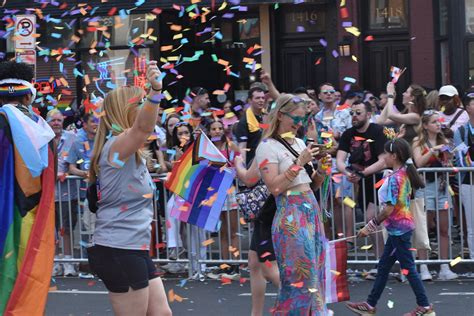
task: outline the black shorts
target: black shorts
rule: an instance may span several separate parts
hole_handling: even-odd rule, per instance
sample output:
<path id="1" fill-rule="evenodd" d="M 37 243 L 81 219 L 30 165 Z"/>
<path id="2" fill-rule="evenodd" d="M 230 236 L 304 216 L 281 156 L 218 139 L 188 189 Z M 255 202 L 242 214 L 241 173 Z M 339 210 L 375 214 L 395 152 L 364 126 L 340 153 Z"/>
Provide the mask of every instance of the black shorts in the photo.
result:
<path id="1" fill-rule="evenodd" d="M 357 200 L 358 206 L 365 211 L 369 203 L 377 204 L 378 198 L 378 189 L 375 189 L 375 185 L 378 181 L 382 179 L 382 174 L 378 174 L 374 176 L 372 175 L 365 178 L 360 181 L 359 180 L 358 196 Z M 364 186 L 365 189 L 363 189 L 363 182 Z M 375 177 L 375 182 L 374 180 Z M 365 206 L 364 204 L 365 201 Z"/>
<path id="2" fill-rule="evenodd" d="M 55 201 L 55 225 L 57 231 L 63 231 L 68 233 L 75 228 L 77 222 L 78 204 L 78 200 L 71 200 L 69 205 L 69 201 L 60 201 L 62 202 Z M 61 209 L 60 207 L 61 204 Z"/>
<path id="3" fill-rule="evenodd" d="M 275 261 L 276 259 L 273 246 L 272 239 L 271 225 L 264 224 L 257 220 L 254 223 L 254 228 L 253 233 L 251 239 L 250 250 L 257 252 L 259 262 L 271 261 Z M 262 257 L 267 251 L 270 255 Z"/>
<path id="4" fill-rule="evenodd" d="M 91 268 L 104 283 L 106 287 L 110 292 L 119 293 L 124 293 L 128 292 L 130 287 L 134 290 L 145 288 L 149 285 L 149 280 L 159 277 L 155 266 L 151 259 L 147 250 L 132 250 L 112 248 L 98 245 L 96 245 L 87 249 L 88 255 L 88 260 Z"/>

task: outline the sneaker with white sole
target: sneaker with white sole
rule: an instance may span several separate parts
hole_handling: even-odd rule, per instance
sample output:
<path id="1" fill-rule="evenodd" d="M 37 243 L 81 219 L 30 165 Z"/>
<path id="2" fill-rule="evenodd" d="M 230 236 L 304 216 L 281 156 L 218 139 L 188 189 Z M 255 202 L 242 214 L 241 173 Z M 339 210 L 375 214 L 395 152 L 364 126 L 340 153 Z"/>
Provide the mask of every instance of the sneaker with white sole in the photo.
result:
<path id="1" fill-rule="evenodd" d="M 376 313 L 376 308 L 371 306 L 366 302 L 356 302 L 358 303 L 346 302 L 346 307 L 356 314 L 364 316 L 371 315 L 375 315 Z"/>
<path id="2" fill-rule="evenodd" d="M 449 265 L 447 264 L 441 264 L 440 271 L 438 277 L 438 279 L 446 281 L 446 280 L 450 280 L 457 279 L 458 277 L 458 275 L 450 270 Z"/>
<path id="3" fill-rule="evenodd" d="M 222 269 L 220 269 L 220 268 L 209 273 L 207 273 L 207 277 L 211 278 L 209 279 L 217 280 L 221 278 L 221 276 L 227 273 L 229 273 L 231 272 L 231 268 L 229 266 L 228 268 Z"/>
<path id="4" fill-rule="evenodd" d="M 64 272 L 63 264 L 59 263 L 54 263 L 52 274 L 53 277 L 59 276 L 63 276 Z"/>
<path id="5" fill-rule="evenodd" d="M 422 281 L 432 281 L 432 276 L 426 264 L 421 264 L 420 267 L 420 276 Z"/>
<path id="6" fill-rule="evenodd" d="M 241 276 L 239 272 L 239 266 L 235 265 L 228 269 L 225 273 L 221 275 L 222 278 L 226 278 L 234 281 L 239 280 Z"/>
<path id="7" fill-rule="evenodd" d="M 412 311 L 408 313 L 406 313 L 402 316 L 420 316 L 425 315 L 434 316 L 436 315 L 432 304 L 430 306 L 426 307 L 418 306 Z"/>
<path id="8" fill-rule="evenodd" d="M 63 264 L 64 270 L 64 276 L 77 276 L 78 274 L 73 263 L 65 263 Z"/>

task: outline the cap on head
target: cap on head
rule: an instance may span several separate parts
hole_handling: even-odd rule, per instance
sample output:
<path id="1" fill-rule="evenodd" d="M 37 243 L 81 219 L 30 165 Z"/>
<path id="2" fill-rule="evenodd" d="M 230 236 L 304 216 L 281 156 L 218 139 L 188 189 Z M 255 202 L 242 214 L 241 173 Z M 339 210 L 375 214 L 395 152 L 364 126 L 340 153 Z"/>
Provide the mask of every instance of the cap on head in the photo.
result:
<path id="1" fill-rule="evenodd" d="M 270 91 L 268 90 L 268 86 L 264 83 L 260 82 L 255 82 L 250 85 L 250 89 L 255 88 L 259 88 L 265 92 L 266 92 Z"/>
<path id="2" fill-rule="evenodd" d="M 439 93 L 440 96 L 443 95 L 450 97 L 452 97 L 456 95 L 460 95 L 458 93 L 458 91 L 454 86 L 450 85 L 445 85 L 440 88 Z"/>

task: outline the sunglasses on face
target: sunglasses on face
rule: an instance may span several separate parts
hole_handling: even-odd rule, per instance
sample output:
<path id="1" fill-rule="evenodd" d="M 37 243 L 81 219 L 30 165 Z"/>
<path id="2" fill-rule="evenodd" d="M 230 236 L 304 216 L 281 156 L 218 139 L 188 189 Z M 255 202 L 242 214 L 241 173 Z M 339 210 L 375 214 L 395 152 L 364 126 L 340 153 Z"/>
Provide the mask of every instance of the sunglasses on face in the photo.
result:
<path id="1" fill-rule="evenodd" d="M 333 88 L 332 90 L 321 90 L 321 93 L 326 94 L 334 94 L 336 92 Z"/>
<path id="2" fill-rule="evenodd" d="M 178 131 L 177 136 L 189 135 L 190 134 L 189 131 L 181 131 L 183 132 L 179 132 Z"/>
<path id="3" fill-rule="evenodd" d="M 300 123 L 300 122 L 304 124 L 307 122 L 309 116 L 307 115 L 303 117 L 301 116 L 294 116 L 288 113 L 282 113 L 285 115 L 289 117 L 293 120 L 294 125 L 296 125 Z"/>
<path id="4" fill-rule="evenodd" d="M 359 116 L 364 113 L 361 111 L 352 111 L 352 110 L 348 113 L 352 116 Z"/>
<path id="5" fill-rule="evenodd" d="M 431 109 L 429 110 L 427 110 L 423 112 L 423 116 L 430 116 L 438 113 L 436 112 L 438 111 Z"/>

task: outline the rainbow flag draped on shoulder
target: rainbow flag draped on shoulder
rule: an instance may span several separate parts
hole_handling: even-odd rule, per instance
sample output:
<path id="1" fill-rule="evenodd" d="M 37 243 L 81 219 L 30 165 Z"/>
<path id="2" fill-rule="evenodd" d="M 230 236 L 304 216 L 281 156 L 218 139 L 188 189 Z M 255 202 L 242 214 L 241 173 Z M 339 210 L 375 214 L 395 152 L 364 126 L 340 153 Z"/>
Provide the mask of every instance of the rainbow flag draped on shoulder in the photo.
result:
<path id="1" fill-rule="evenodd" d="M 0 110 L 0 315 L 43 315 L 50 283 L 54 254 L 55 241 L 54 232 L 54 196 L 55 174 L 53 149 L 50 145 L 54 134 L 45 121 L 39 117 L 35 117 L 36 122 L 31 119 L 12 106 L 3 106 Z"/>
<path id="2" fill-rule="evenodd" d="M 168 189 L 182 198 L 181 202 L 174 207 L 170 215 L 184 222 L 198 226 L 209 231 L 215 231 L 219 230 L 220 216 L 228 191 L 231 187 L 236 173 L 231 169 L 226 167 L 227 160 L 209 139 L 205 134 L 201 134 L 193 144 L 174 165 L 170 176 L 165 184 Z"/>

